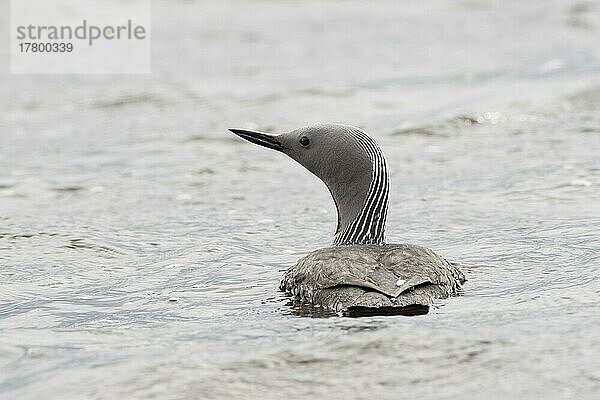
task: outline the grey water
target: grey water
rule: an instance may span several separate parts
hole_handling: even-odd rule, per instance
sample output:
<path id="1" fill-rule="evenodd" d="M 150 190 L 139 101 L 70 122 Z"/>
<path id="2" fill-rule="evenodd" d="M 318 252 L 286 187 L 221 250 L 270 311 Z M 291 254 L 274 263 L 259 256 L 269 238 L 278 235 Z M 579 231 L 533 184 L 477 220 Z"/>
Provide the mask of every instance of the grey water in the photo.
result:
<path id="1" fill-rule="evenodd" d="M 376 398 L 597 399 L 600 394 L 600 6 L 598 1 L 435 1 L 424 2 L 255 2 L 154 1 L 152 28 L 153 65 L 151 75 L 10 75 L 8 53 L 1 53 L 0 137 L 0 399 L 77 399 Z M 282 155 L 243 142 L 227 131 L 229 126 L 282 132 L 316 122 L 339 122 L 362 127 L 381 143 L 393 175 L 387 241 L 421 244 L 462 265 L 468 279 L 461 296 L 442 301 L 425 315 L 348 318 L 294 306 L 276 289 L 283 270 L 310 251 L 329 245 L 335 225 L 335 208 L 323 183 Z M 9 24 L 9 14 L 2 12 L 0 26 Z"/>

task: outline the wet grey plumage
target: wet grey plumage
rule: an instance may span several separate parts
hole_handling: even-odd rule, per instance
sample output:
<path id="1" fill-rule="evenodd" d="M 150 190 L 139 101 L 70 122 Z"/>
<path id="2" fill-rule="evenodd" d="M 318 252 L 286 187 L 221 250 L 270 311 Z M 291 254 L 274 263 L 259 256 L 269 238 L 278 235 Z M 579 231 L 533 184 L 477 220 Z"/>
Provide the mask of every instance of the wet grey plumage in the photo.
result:
<path id="1" fill-rule="evenodd" d="M 385 245 L 357 245 L 330 247 L 317 250 L 300 259 L 295 266 L 286 271 L 280 285 L 281 290 L 294 296 L 300 300 L 323 306 L 337 312 L 342 312 L 356 308 L 404 307 L 414 305 L 430 306 L 435 299 L 442 298 L 455 294 L 465 279 L 461 271 L 454 265 L 424 247 L 406 244 L 389 244 Z"/>
<path id="2" fill-rule="evenodd" d="M 285 272 L 279 288 L 299 301 L 325 307 L 340 313 L 363 310 L 401 309 L 410 306 L 430 307 L 435 299 L 444 298 L 456 294 L 466 279 L 457 266 L 436 255 L 432 250 L 420 246 L 405 244 L 385 244 L 384 235 L 388 209 L 389 175 L 386 161 L 382 151 L 373 138 L 360 129 L 345 125 L 331 124 L 321 124 L 277 135 L 238 129 L 230 129 L 233 133 L 256 144 L 283 152 L 300 163 L 324 182 L 332 195 L 337 209 L 338 221 L 332 247 L 323 248 L 310 253 Z"/>

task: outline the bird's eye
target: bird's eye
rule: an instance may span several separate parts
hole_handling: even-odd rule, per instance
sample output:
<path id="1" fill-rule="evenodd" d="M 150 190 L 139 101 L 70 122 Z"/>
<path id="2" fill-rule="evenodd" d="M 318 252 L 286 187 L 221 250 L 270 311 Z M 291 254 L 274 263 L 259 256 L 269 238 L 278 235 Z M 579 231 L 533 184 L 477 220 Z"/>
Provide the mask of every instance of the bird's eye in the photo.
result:
<path id="1" fill-rule="evenodd" d="M 308 137 L 304 136 L 302 136 L 299 141 L 299 142 L 303 147 L 307 147 L 310 143 L 310 141 Z"/>

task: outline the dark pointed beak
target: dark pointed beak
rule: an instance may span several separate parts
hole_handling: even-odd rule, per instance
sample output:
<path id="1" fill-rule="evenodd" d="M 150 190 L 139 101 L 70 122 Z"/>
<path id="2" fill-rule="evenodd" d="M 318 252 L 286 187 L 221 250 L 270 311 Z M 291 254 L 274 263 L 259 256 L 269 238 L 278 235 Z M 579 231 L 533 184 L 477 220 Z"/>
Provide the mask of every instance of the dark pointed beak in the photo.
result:
<path id="1" fill-rule="evenodd" d="M 276 135 L 273 135 L 255 131 L 240 129 L 228 129 L 233 133 L 246 140 L 255 144 L 275 150 L 280 151 L 287 149 L 278 139 Z"/>

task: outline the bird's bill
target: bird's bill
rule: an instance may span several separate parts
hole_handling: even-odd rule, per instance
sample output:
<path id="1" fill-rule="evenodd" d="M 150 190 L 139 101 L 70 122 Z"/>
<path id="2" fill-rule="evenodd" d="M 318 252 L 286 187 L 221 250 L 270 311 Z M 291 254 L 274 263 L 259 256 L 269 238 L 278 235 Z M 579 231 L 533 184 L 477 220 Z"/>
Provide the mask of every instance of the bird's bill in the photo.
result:
<path id="1" fill-rule="evenodd" d="M 278 140 L 277 136 L 256 131 L 247 130 L 241 129 L 228 129 L 233 133 L 246 140 L 255 144 L 275 150 L 282 151 L 287 148 Z"/>

